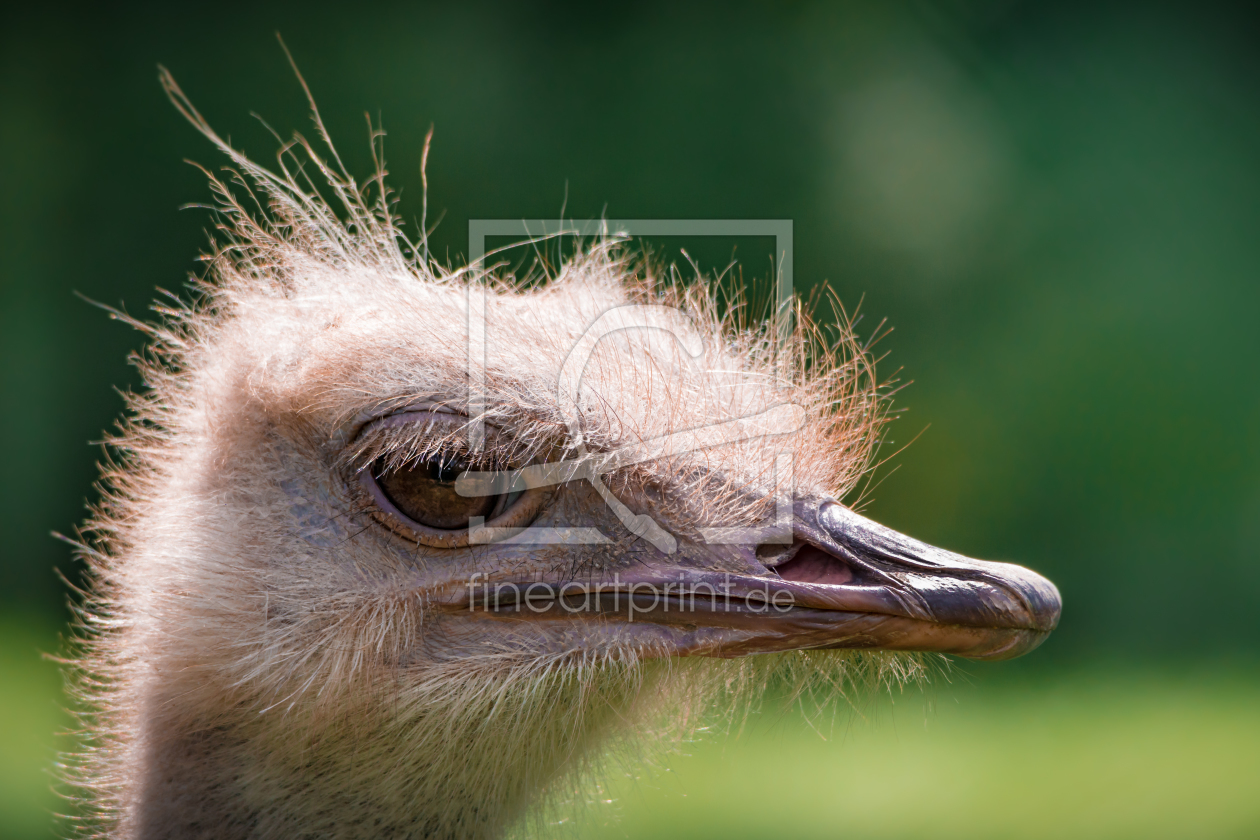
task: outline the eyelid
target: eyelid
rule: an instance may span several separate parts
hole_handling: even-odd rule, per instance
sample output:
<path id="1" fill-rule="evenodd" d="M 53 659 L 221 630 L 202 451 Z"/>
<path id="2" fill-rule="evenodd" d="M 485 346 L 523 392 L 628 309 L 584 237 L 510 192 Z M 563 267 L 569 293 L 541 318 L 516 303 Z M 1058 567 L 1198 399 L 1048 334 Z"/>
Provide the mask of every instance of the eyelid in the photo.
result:
<path id="1" fill-rule="evenodd" d="M 436 422 L 454 425 L 451 421 L 469 421 L 468 416 L 448 411 L 439 411 L 432 408 L 410 408 L 373 420 L 364 427 L 364 432 L 386 427 L 409 425 L 428 418 L 430 426 Z"/>
<path id="2" fill-rule="evenodd" d="M 459 433 L 466 428 L 469 421 L 468 416 L 450 411 L 440 411 L 430 407 L 404 409 L 372 420 L 363 426 L 355 436 L 349 455 L 348 464 L 356 473 L 368 469 L 378 458 L 390 456 L 392 451 L 407 445 L 407 435 L 401 435 L 395 430 L 408 429 L 413 438 L 412 443 L 426 433 L 435 431 L 450 439 L 452 445 L 459 441 Z"/>

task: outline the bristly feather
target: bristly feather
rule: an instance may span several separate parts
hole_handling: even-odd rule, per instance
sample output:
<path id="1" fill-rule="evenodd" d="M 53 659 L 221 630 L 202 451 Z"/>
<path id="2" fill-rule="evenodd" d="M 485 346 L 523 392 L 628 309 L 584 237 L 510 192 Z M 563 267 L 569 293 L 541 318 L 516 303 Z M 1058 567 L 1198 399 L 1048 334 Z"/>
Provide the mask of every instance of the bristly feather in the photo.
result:
<path id="1" fill-rule="evenodd" d="M 136 359 L 146 390 L 127 396 L 127 412 L 102 469 L 101 502 L 81 532 L 80 555 L 91 571 L 68 661 L 80 707 L 82 749 L 67 759 L 66 780 L 83 793 L 82 836 L 140 834 L 135 798 L 160 733 L 180 733 L 178 760 L 200 767 L 209 786 L 243 785 L 255 797 L 248 826 L 205 806 L 206 836 L 481 836 L 499 834 L 543 790 L 557 801 L 574 798 L 575 780 L 599 765 L 599 747 L 633 722 L 670 722 L 661 731 L 686 732 L 716 708 L 734 717 L 776 679 L 794 696 L 848 697 L 863 680 L 884 684 L 918 678 L 923 661 L 910 656 L 797 653 L 737 660 L 659 660 L 630 645 L 548 653 L 512 644 L 444 660 L 441 632 L 431 625 L 423 590 L 405 586 L 347 539 L 345 521 L 312 526 L 300 503 L 279 495 L 285 473 L 336 497 L 321 469 L 361 469 L 375 457 L 406 463 L 459 441 L 424 439 L 404 430 L 348 441 L 336 437 L 348 422 L 436 398 L 464 409 L 465 289 L 486 287 L 497 344 L 487 352 L 488 422 L 513 433 L 484 457 L 515 465 L 565 450 L 568 442 L 554 377 L 568 349 L 599 312 L 630 302 L 662 303 L 686 312 L 705 348 L 704 364 L 689 365 L 671 340 L 629 333 L 596 348 L 579 395 L 586 445 L 597 452 L 792 402 L 804 407 L 810 422 L 789 439 L 798 487 L 843 498 L 867 472 L 888 405 L 869 354 L 843 316 L 837 327 L 821 328 L 796 304 L 789 333 L 776 321 L 758 325 L 720 306 L 711 284 L 674 284 L 616 240 L 593 241 L 539 288 L 482 266 L 443 268 L 400 231 L 374 132 L 377 174 L 362 187 L 344 170 L 312 105 L 327 159 L 300 136 L 282 146 L 277 173 L 254 164 L 216 135 L 164 69 L 161 80 L 176 107 L 232 161 L 226 179 L 207 172 L 216 200 L 218 244 L 189 304 L 167 302 L 152 325 L 135 322 L 152 340 Z M 668 475 L 689 523 L 755 521 L 779 489 L 770 478 L 774 452 L 754 440 L 677 457 L 613 476 L 614 489 L 632 491 Z M 385 825 L 346 791 L 406 815 L 416 796 L 431 803 L 419 828 L 399 818 Z M 362 588 L 350 589 L 326 559 L 335 540 Z M 444 805 L 459 790 L 477 790 L 479 810 Z M 431 393 L 417 392 L 415 382 L 453 383 Z M 299 832 L 287 821 L 297 808 L 307 816 Z M 424 639 L 424 668 L 416 665 L 416 639 Z"/>

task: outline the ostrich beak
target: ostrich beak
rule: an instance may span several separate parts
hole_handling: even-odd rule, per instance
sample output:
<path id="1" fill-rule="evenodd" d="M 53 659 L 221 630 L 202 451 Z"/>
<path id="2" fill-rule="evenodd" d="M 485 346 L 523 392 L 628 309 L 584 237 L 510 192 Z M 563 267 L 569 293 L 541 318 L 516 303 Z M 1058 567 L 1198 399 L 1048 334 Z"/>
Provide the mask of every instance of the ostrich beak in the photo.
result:
<path id="1" fill-rule="evenodd" d="M 1058 590 L 1049 580 L 1021 566 L 971 559 L 921 542 L 866 519 L 830 499 L 797 502 L 790 543 L 709 547 L 703 556 L 692 552 L 642 554 L 634 567 L 594 582 L 526 582 L 469 588 L 462 608 L 490 618 L 574 625 L 575 618 L 599 629 L 578 632 L 608 634 L 665 655 L 740 656 L 755 653 L 801 649 L 854 649 L 937 652 L 988 660 L 1015 658 L 1036 648 L 1056 625 L 1062 604 Z M 718 572 L 704 557 L 724 557 Z"/>
<path id="2" fill-rule="evenodd" d="M 791 545 L 758 545 L 753 574 L 700 572 L 682 567 L 646 569 L 624 580 L 623 590 L 632 595 L 629 616 L 635 622 L 649 621 L 686 630 L 672 639 L 674 653 L 725 656 L 798 649 L 852 649 L 938 652 L 985 660 L 1010 659 L 1028 652 L 1040 645 L 1057 624 L 1061 608 L 1060 592 L 1048 579 L 1017 565 L 976 560 L 920 542 L 869 520 L 831 500 L 797 503 Z M 647 584 L 652 604 L 637 590 Z"/>
<path id="3" fill-rule="evenodd" d="M 762 545 L 758 551 L 766 566 L 783 581 L 769 587 L 769 591 L 789 592 L 801 615 L 783 614 L 793 627 L 784 638 L 799 632 L 804 642 L 820 633 L 838 632 L 839 636 L 818 647 L 929 651 L 951 653 L 978 659 L 1008 659 L 1027 653 L 1041 644 L 1057 624 L 1061 609 L 1061 597 L 1053 582 L 1022 566 L 973 559 L 926 544 L 876 523 L 832 501 L 799 505 L 795 517 L 795 542 L 777 558 Z"/>

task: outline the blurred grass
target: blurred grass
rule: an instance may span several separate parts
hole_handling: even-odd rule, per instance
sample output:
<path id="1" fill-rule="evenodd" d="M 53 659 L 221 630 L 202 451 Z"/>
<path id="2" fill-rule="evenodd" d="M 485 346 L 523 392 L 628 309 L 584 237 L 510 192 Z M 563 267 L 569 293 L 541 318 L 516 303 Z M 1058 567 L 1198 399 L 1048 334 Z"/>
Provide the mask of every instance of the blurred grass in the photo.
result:
<path id="1" fill-rule="evenodd" d="M 44 838 L 55 836 L 52 813 L 65 811 L 65 803 L 53 793 L 52 770 L 58 749 L 66 747 L 54 734 L 67 730 L 70 720 L 66 714 L 62 679 L 55 664 L 44 659 L 42 654 L 58 650 L 58 629 L 44 613 L 11 612 L 0 620 L 0 784 L 0 838 Z"/>
<path id="2" fill-rule="evenodd" d="M 636 773 L 611 783 L 606 797 L 616 801 L 596 819 L 579 818 L 576 833 L 584 837 L 797 838 L 1224 838 L 1260 836 L 1260 715 L 1255 714 L 1260 678 L 1222 669 L 1189 675 L 1168 670 L 1125 671 L 1097 668 L 1016 685 L 988 675 L 971 687 L 959 682 L 909 691 L 860 718 L 842 715 L 835 722 L 813 730 L 797 710 L 764 712 L 738 736 L 706 738 L 667 760 L 668 770 Z"/>

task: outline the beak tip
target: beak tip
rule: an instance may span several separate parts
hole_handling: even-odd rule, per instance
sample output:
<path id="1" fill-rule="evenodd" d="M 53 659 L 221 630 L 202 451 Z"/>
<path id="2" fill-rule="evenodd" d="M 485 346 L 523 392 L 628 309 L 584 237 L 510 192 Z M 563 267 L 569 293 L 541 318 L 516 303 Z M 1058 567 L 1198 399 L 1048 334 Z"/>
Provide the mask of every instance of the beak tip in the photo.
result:
<path id="1" fill-rule="evenodd" d="M 990 567 L 1001 567 L 999 574 L 1006 588 L 1016 595 L 1022 603 L 1026 615 L 1025 620 L 1018 622 L 1024 626 L 1011 627 L 1006 632 L 1009 636 L 1006 642 L 977 655 L 967 657 L 985 661 L 998 661 L 1012 659 L 1029 653 L 1040 646 L 1057 626 L 1061 614 L 1062 600 L 1059 590 L 1049 579 L 1025 567 L 1013 564 L 995 563 Z"/>
<path id="2" fill-rule="evenodd" d="M 1028 609 L 1031 629 L 1047 634 L 1056 628 L 1061 614 L 1062 604 L 1062 597 L 1054 583 L 1047 578 L 1025 567 L 1014 565 L 1007 565 L 1008 581 L 1018 590 Z"/>

